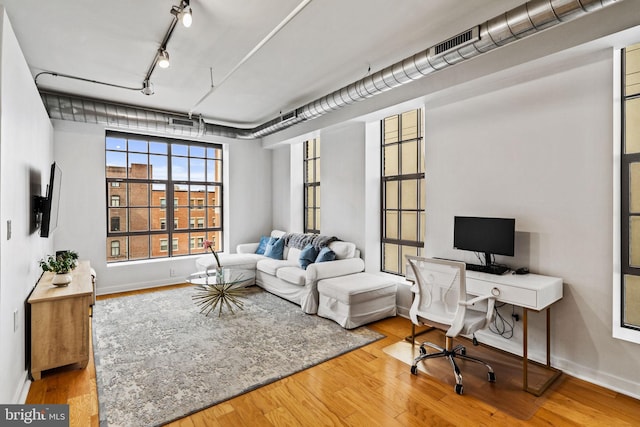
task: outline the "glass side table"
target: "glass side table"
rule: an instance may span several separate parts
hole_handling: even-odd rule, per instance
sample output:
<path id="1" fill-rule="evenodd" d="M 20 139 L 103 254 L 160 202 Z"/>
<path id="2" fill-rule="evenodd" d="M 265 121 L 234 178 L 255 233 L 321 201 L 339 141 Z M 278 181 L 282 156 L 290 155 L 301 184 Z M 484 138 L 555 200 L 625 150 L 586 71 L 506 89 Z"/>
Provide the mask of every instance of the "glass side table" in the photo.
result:
<path id="1" fill-rule="evenodd" d="M 235 313 L 234 308 L 242 311 L 244 304 L 242 300 L 246 293 L 246 287 L 252 284 L 254 279 L 254 274 L 252 270 L 235 268 L 231 267 L 227 268 L 212 268 L 192 274 L 186 280 L 187 282 L 196 285 L 196 291 L 192 298 L 197 306 L 200 308 L 200 312 L 207 316 L 212 312 L 218 311 L 218 317 L 222 314 L 224 308 L 226 308 L 233 314 Z"/>

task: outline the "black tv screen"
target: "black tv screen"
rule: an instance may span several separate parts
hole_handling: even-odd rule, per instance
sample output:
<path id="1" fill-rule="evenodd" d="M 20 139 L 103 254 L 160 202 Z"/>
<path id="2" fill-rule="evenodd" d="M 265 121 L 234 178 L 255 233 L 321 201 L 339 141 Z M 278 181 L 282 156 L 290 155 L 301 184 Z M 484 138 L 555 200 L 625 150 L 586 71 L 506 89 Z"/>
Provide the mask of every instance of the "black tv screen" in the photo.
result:
<path id="1" fill-rule="evenodd" d="M 58 224 L 59 207 L 62 172 L 55 162 L 51 166 L 49 186 L 48 186 L 46 199 L 43 200 L 42 205 L 42 221 L 40 231 L 40 237 L 48 237 L 50 233 L 54 231 Z"/>
<path id="2" fill-rule="evenodd" d="M 454 219 L 454 248 L 458 249 L 497 255 L 514 256 L 515 226 L 515 219 L 508 218 L 473 217 L 457 216 Z"/>

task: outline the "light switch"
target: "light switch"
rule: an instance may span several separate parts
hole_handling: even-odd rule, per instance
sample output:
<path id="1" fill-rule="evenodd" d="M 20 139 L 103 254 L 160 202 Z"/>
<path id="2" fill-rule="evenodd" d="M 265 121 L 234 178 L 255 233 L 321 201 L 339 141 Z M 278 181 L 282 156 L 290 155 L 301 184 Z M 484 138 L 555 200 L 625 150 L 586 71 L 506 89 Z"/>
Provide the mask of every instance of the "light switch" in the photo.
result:
<path id="1" fill-rule="evenodd" d="M 7 220 L 7 240 L 10 240 L 11 238 L 11 220 Z"/>

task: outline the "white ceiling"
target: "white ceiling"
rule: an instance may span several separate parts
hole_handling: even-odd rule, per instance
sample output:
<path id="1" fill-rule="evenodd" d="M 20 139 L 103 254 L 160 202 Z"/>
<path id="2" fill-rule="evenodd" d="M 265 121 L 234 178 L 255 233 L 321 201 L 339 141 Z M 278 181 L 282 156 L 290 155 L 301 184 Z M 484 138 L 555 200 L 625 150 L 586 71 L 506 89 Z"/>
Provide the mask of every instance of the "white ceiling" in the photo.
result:
<path id="1" fill-rule="evenodd" d="M 483 22 L 524 2 L 515 0 L 313 0 L 280 31 L 221 85 L 216 86 L 229 72 L 300 4 L 302 0 L 191 0 L 194 24 L 188 29 L 178 24 L 167 46 L 172 65 L 167 69 L 156 68 L 151 77 L 156 93 L 150 97 L 137 90 L 129 90 L 48 75 L 38 77 L 37 84 L 39 88 L 129 104 L 200 115 L 212 122 L 239 127 L 250 127 L 258 125 L 314 100 L 383 68 Z M 173 18 L 170 7 L 180 4 L 178 0 L 0 0 L 6 11 L 33 76 L 43 71 L 55 72 L 139 89 Z M 211 74 L 216 88 L 201 104 L 195 105 L 211 89 Z"/>

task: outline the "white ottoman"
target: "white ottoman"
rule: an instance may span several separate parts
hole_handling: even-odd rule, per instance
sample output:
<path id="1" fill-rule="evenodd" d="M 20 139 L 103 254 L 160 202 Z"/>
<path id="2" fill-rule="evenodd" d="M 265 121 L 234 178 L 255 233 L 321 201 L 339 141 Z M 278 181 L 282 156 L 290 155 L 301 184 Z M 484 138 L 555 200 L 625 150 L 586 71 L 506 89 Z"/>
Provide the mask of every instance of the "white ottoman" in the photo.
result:
<path id="1" fill-rule="evenodd" d="M 396 315 L 396 283 L 384 277 L 366 273 L 358 273 L 318 281 L 319 305 L 317 315 L 334 320 L 344 328 L 351 329 L 377 320 Z"/>

